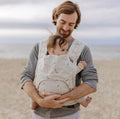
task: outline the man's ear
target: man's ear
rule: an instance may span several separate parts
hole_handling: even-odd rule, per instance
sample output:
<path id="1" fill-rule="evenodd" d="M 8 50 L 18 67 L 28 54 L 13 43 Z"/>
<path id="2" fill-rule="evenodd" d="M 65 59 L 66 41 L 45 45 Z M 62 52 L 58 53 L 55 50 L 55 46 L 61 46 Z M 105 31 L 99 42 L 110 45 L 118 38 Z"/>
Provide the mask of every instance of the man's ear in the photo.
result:
<path id="1" fill-rule="evenodd" d="M 57 23 L 57 19 L 58 18 L 54 19 L 53 23 L 54 23 L 55 26 Z"/>

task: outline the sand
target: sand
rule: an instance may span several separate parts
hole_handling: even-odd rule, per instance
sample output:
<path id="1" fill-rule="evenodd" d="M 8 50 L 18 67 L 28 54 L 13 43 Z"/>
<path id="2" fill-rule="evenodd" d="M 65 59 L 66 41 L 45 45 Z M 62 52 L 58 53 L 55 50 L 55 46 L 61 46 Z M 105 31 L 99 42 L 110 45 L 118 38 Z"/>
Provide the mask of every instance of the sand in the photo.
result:
<path id="1" fill-rule="evenodd" d="M 93 99 L 91 103 L 87 108 L 85 108 L 81 107 L 81 115 L 82 119 L 120 119 L 120 93 L 120 76 L 119 78 L 120 72 L 120 60 L 96 60 L 98 61 L 94 61 L 95 67 L 97 68 L 99 79 L 98 87 L 97 92 L 90 95 Z M 20 75 L 25 65 L 27 60 L 25 59 L 0 59 L 0 119 L 32 119 L 31 111 L 29 107 L 30 102 L 28 97 L 24 91 L 20 89 Z"/>

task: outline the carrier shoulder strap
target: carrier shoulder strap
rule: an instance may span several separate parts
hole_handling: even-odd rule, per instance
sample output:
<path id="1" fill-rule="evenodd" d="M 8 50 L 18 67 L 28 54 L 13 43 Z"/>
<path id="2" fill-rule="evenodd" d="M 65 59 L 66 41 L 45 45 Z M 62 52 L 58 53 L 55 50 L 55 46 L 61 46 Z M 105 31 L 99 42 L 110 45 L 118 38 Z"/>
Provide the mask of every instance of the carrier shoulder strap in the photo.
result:
<path id="1" fill-rule="evenodd" d="M 41 57 L 47 53 L 46 40 L 42 40 L 39 44 L 39 51 L 38 58 Z"/>
<path id="2" fill-rule="evenodd" d="M 85 45 L 84 43 L 80 41 L 75 39 L 74 41 L 73 41 L 68 53 L 70 58 L 74 63 L 75 61 L 77 65 L 77 61 Z"/>

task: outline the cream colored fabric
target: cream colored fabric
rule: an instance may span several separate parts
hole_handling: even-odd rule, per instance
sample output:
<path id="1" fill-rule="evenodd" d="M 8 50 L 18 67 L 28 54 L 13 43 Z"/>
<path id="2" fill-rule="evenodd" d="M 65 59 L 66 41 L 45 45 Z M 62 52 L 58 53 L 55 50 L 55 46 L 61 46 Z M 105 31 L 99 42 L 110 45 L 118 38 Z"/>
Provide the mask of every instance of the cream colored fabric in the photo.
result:
<path id="1" fill-rule="evenodd" d="M 76 74 L 80 72 L 80 71 L 84 69 L 83 64 L 79 62 L 77 66 Z"/>
<path id="2" fill-rule="evenodd" d="M 44 92 L 57 93 L 63 94 L 71 90 L 75 87 L 75 80 L 76 72 L 78 73 L 80 68 L 80 70 L 84 68 L 82 66 L 80 63 L 78 67 L 76 66 L 76 62 L 78 58 L 77 54 L 81 54 L 76 52 L 76 55 L 73 56 L 71 55 L 73 51 L 74 54 L 75 52 L 75 51 L 79 50 L 80 53 L 80 49 L 73 49 L 74 48 L 78 48 L 80 47 L 80 44 L 79 47 L 77 47 L 78 45 L 75 44 L 78 44 L 73 42 L 72 46 L 67 55 L 59 55 L 61 56 L 53 55 L 45 55 L 46 51 L 46 43 L 44 42 L 41 44 L 40 45 L 39 54 L 37 67 L 36 70 L 35 83 L 36 87 L 40 92 Z M 64 105 L 72 105 L 78 102 L 81 102 L 85 99 L 83 98 L 80 99 L 72 101 L 70 101 Z"/>
<path id="3" fill-rule="evenodd" d="M 38 80 L 36 80 L 36 85 L 39 90 L 39 91 L 43 91 L 48 92 L 46 91 L 57 93 L 63 93 L 61 94 L 68 92 L 66 91 L 72 90 L 75 86 L 75 77 L 77 69 L 77 68 L 76 64 L 71 62 L 68 55 L 59 55 L 61 56 L 53 55 L 47 55 L 43 56 L 40 60 L 39 66 L 40 66 L 38 70 L 39 70 L 39 74 L 36 76 L 38 76 Z M 47 88 L 42 86 L 43 85 L 47 85 L 45 82 L 47 81 L 48 84 Z M 54 86 L 55 86 L 54 89 L 53 86 Z M 66 87 L 67 89 L 67 90 L 65 89 Z M 52 91 L 52 87 L 53 89 Z M 57 83 L 58 82 L 60 83 Z"/>

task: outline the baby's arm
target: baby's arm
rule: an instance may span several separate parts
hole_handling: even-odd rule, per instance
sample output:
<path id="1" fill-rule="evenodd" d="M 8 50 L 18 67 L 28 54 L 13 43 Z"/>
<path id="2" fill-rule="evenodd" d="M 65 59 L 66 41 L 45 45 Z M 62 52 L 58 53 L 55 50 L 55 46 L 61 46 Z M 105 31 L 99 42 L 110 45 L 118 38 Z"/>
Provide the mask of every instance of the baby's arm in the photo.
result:
<path id="1" fill-rule="evenodd" d="M 92 99 L 93 98 L 88 96 L 85 100 L 80 103 L 83 107 L 87 107 L 90 102 L 91 102 Z"/>

